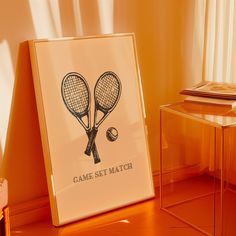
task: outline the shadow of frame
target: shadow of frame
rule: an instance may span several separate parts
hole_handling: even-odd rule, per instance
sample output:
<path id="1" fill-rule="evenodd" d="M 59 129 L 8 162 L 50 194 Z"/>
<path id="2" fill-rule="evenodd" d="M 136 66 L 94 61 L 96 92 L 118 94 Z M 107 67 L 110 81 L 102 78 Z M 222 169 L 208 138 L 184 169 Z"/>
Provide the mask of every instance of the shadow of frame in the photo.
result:
<path id="1" fill-rule="evenodd" d="M 9 206 L 28 201 L 43 196 L 48 195 L 45 170 L 44 167 L 42 146 L 41 142 L 37 111 L 33 83 L 28 43 L 27 41 L 20 44 L 19 49 L 16 70 L 16 75 L 12 100 L 5 150 L 3 158 L 3 162 L 1 168 L 1 175 L 8 180 L 9 186 Z"/>

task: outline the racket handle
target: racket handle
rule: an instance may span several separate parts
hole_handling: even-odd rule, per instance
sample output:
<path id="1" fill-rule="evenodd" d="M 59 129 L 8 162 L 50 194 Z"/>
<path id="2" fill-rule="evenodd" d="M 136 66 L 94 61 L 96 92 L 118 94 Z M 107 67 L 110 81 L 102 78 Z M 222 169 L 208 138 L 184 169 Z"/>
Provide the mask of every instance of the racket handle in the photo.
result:
<path id="1" fill-rule="evenodd" d="M 85 154 L 90 155 L 91 153 L 92 148 L 93 148 L 96 136 L 98 131 L 97 129 L 93 128 L 90 135 L 88 144 L 87 145 L 85 152 Z"/>
<path id="2" fill-rule="evenodd" d="M 100 162 L 101 162 L 98 152 L 95 141 L 94 144 L 92 148 L 92 152 L 94 160 L 94 164 L 96 164 Z M 89 140 L 91 133 L 91 131 L 86 131 L 88 138 Z"/>
<path id="3" fill-rule="evenodd" d="M 96 164 L 100 162 L 101 162 L 98 152 L 96 146 L 95 142 L 92 149 L 92 152 L 94 160 L 94 164 Z"/>

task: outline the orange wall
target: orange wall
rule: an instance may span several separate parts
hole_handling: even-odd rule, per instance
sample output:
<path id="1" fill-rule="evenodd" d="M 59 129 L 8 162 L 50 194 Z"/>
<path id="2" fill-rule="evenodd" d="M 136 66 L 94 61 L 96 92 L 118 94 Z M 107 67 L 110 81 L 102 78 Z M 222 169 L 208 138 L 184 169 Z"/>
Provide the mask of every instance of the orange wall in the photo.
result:
<path id="1" fill-rule="evenodd" d="M 130 31 L 134 31 L 136 35 L 137 47 L 146 109 L 149 138 L 148 136 L 153 171 L 157 171 L 159 167 L 159 106 L 177 101 L 183 99 L 178 93 L 182 89 L 186 87 L 199 82 L 202 78 L 202 53 L 203 39 L 201 38 L 202 22 L 200 18 L 203 8 L 203 1 L 193 0 L 151 0 L 147 1 L 125 0 L 120 0 L 115 5 L 115 29 L 117 32 Z"/>
<path id="2" fill-rule="evenodd" d="M 153 170 L 158 172 L 159 146 L 159 105 L 169 103 L 181 99 L 178 93 L 182 88 L 201 80 L 201 56 L 198 52 L 199 48 L 195 46 L 195 8 L 197 0 L 151 0 L 147 1 L 139 0 L 114 0 L 113 4 L 114 8 L 114 32 L 135 32 L 136 36 L 139 61 L 143 87 L 147 117 L 149 143 Z M 8 133 L 1 172 L 9 181 L 9 198 L 10 204 L 15 204 L 30 200 L 47 194 L 47 190 L 39 130 L 34 97 L 31 71 L 27 44 L 22 42 L 29 39 L 42 37 L 73 36 L 78 35 L 78 27 L 75 22 L 72 0 L 64 1 L 58 1 L 61 24 L 61 35 L 58 35 L 52 23 L 39 25 L 33 21 L 32 8 L 26 0 L 18 1 L 9 1 L 5 0 L 0 2 L 0 46 L 3 39 L 9 43 L 9 53 L 12 59 L 12 66 L 15 72 L 14 89 Z M 80 0 L 81 19 L 84 35 L 91 35 L 103 32 L 98 12 L 98 0 Z M 44 28 L 50 27 L 47 31 L 43 32 Z M 53 21 L 49 17 L 47 21 Z"/>

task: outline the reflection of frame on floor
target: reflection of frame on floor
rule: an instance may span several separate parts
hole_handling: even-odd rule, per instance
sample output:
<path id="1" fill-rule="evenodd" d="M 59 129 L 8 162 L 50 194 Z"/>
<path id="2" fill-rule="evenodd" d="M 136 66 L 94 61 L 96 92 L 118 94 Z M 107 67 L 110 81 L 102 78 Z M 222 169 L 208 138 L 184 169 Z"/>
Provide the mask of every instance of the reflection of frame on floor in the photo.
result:
<path id="1" fill-rule="evenodd" d="M 77 38 L 68 38 L 53 40 L 35 40 L 30 42 L 30 48 L 36 96 L 44 154 L 53 220 L 54 225 L 60 225 L 150 198 L 154 196 L 152 180 L 152 174 L 149 162 L 149 155 L 145 129 L 143 105 L 134 36 L 133 34 L 120 34 L 91 37 Z"/>

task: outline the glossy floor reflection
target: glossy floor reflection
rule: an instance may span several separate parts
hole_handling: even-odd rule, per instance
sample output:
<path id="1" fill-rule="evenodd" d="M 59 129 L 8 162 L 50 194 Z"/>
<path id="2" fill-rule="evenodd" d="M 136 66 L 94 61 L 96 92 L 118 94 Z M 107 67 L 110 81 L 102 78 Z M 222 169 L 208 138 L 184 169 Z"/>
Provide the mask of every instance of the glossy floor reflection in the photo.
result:
<path id="1" fill-rule="evenodd" d="M 198 176 L 189 178 L 182 181 L 164 185 L 162 189 L 163 203 L 163 207 L 172 214 L 193 225 L 204 232 L 208 235 L 225 236 L 232 236 L 236 235 L 235 213 L 236 211 L 236 184 L 224 183 L 224 188 L 221 192 L 220 180 L 206 174 L 203 174 Z M 220 208 L 222 203 L 222 209 Z"/>
<path id="2" fill-rule="evenodd" d="M 100 235 L 104 236 L 109 235 L 116 236 L 120 235 L 124 236 L 126 235 L 147 236 L 181 236 L 185 235 L 190 236 L 201 236 L 203 234 L 165 212 L 159 209 L 159 194 L 157 193 L 157 197 L 153 199 L 137 204 L 110 212 L 78 222 L 57 228 L 52 226 L 50 218 L 43 221 L 15 228 L 11 230 L 11 236 L 18 236 L 22 235 L 27 236 L 38 236 L 36 235 L 45 236 L 76 236 L 74 235 L 87 236 Z"/>

